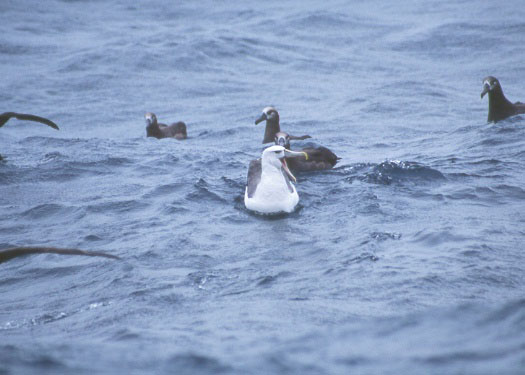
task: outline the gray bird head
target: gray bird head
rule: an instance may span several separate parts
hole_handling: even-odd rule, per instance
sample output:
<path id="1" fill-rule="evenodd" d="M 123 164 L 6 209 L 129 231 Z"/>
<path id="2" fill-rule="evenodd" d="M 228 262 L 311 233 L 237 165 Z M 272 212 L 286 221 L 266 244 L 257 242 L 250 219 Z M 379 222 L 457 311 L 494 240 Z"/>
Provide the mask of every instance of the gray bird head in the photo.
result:
<path id="1" fill-rule="evenodd" d="M 500 91 L 502 90 L 500 85 L 498 79 L 492 76 L 489 76 L 483 79 L 483 88 L 481 93 L 481 97 L 482 99 L 485 95 L 485 94 L 489 93 L 489 94 L 496 91 Z"/>
<path id="2" fill-rule="evenodd" d="M 275 136 L 275 145 L 279 145 L 286 148 L 286 149 L 290 149 L 290 137 L 287 133 L 283 132 L 277 132 Z"/>
<path id="3" fill-rule="evenodd" d="M 293 157 L 304 156 L 307 161 L 308 159 L 308 154 L 305 152 L 297 152 L 288 150 L 283 147 L 278 145 L 274 145 L 267 148 L 263 151 L 261 159 L 263 164 L 267 164 L 271 165 L 277 169 L 282 168 L 289 177 L 296 183 L 296 179 L 289 169 L 286 160 L 287 157 Z"/>
<path id="4" fill-rule="evenodd" d="M 144 115 L 145 119 L 146 122 L 148 126 L 153 124 L 157 123 L 157 119 L 155 114 L 149 112 Z"/>
<path id="5" fill-rule="evenodd" d="M 279 122 L 279 115 L 277 111 L 274 107 L 265 107 L 262 112 L 261 116 L 256 119 L 255 122 L 256 125 L 265 120 L 268 121 L 275 121 Z"/>

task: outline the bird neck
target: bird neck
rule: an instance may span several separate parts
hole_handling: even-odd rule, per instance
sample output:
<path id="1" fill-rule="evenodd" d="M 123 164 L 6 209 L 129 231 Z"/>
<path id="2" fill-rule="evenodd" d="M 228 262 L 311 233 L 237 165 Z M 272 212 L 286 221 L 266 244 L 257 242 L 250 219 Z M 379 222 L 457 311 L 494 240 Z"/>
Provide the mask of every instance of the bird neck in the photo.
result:
<path id="1" fill-rule="evenodd" d="M 488 122 L 495 122 L 508 117 L 513 110 L 514 106 L 505 96 L 502 91 L 501 87 L 497 87 L 494 91 L 489 92 L 489 105 Z"/>
<path id="2" fill-rule="evenodd" d="M 159 127 L 157 122 L 155 121 L 145 127 L 146 128 L 148 137 L 156 137 L 162 135 Z"/>
<path id="3" fill-rule="evenodd" d="M 293 193 L 293 186 L 285 174 L 281 167 L 277 167 L 268 163 L 269 164 L 262 163 L 261 180 L 261 184 L 260 189 L 262 194 L 271 194 L 271 196 L 279 195 Z"/>
<path id="4" fill-rule="evenodd" d="M 276 119 L 266 120 L 266 125 L 264 137 L 262 144 L 274 142 L 274 140 L 276 133 L 280 132 L 279 118 Z"/>
<path id="5" fill-rule="evenodd" d="M 276 166 L 265 160 L 261 160 L 261 174 L 267 176 L 282 176 L 281 168 Z"/>

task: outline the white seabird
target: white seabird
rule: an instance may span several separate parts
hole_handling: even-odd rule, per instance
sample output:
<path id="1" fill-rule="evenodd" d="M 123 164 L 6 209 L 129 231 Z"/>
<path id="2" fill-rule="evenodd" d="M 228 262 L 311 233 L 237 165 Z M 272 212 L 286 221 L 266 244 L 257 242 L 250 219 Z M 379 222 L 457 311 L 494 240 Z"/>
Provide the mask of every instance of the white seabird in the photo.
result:
<path id="1" fill-rule="evenodd" d="M 296 179 L 288 168 L 285 157 L 304 156 L 308 160 L 308 155 L 303 152 L 296 152 L 288 150 L 278 144 L 265 149 L 262 154 L 261 158 L 250 162 L 244 200 L 246 208 L 253 211 L 264 214 L 272 214 L 284 212 L 289 213 L 294 210 L 299 200 L 299 197 L 295 187 L 291 182 L 290 178 L 296 183 Z"/>

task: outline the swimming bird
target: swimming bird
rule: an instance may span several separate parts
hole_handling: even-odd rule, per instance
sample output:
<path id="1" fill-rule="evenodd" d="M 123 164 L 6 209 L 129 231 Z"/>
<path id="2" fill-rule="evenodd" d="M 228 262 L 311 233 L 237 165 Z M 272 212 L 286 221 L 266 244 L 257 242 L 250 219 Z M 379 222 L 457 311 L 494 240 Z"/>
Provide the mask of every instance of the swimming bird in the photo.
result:
<path id="1" fill-rule="evenodd" d="M 6 112 L 1 114 L 0 115 L 0 127 L 4 126 L 11 118 L 15 118 L 19 120 L 39 122 L 47 125 L 59 131 L 59 127 L 52 121 L 48 119 L 38 116 L 30 114 L 24 114 L 12 112 Z"/>
<path id="2" fill-rule="evenodd" d="M 75 249 L 65 248 L 43 247 L 15 247 L 0 251 L 0 263 L 3 263 L 18 257 L 27 255 L 36 254 L 43 254 L 50 253 L 64 255 L 72 255 L 93 256 L 103 257 L 120 260 L 120 258 L 116 256 L 102 252 L 91 251 L 87 251 Z"/>
<path id="3" fill-rule="evenodd" d="M 321 146 L 317 147 L 308 147 L 300 150 L 308 155 L 308 158 L 303 157 L 287 158 L 289 168 L 293 171 L 313 171 L 330 169 L 334 167 L 340 158 L 335 155 L 332 151 L 325 147 Z M 290 150 L 290 139 L 296 139 L 283 132 L 276 133 L 274 141 L 276 145 L 282 146 L 288 150 Z"/>
<path id="4" fill-rule="evenodd" d="M 274 138 L 276 133 L 280 132 L 280 122 L 279 114 L 274 107 L 265 107 L 262 112 L 261 116 L 254 121 L 256 125 L 265 120 L 266 120 L 266 125 L 264 137 L 262 142 L 263 144 L 267 143 L 274 142 Z M 302 140 L 312 137 L 306 134 L 302 136 L 291 136 L 290 135 L 291 139 Z"/>
<path id="5" fill-rule="evenodd" d="M 155 114 L 149 112 L 145 114 L 147 137 L 154 137 L 158 139 L 167 138 L 175 138 L 179 140 L 186 139 L 187 135 L 186 124 L 181 121 L 168 125 L 157 122 L 157 119 Z"/>
<path id="6" fill-rule="evenodd" d="M 511 116 L 525 113 L 525 104 L 520 102 L 513 103 L 508 100 L 503 93 L 502 87 L 497 78 L 489 76 L 483 79 L 483 89 L 481 93 L 481 98 L 483 98 L 488 92 L 489 102 L 488 122 L 496 122 Z"/>
<path id="7" fill-rule="evenodd" d="M 285 156 L 299 156 L 303 155 L 308 158 L 306 153 L 287 150 L 281 146 L 275 145 L 269 147 L 264 150 L 260 159 L 252 160 L 249 167 L 244 201 L 247 209 L 265 214 L 272 214 L 284 212 L 289 213 L 293 211 L 299 200 L 299 197 L 295 187 L 290 180 L 291 179 L 296 183 L 296 179 L 288 168 Z"/>

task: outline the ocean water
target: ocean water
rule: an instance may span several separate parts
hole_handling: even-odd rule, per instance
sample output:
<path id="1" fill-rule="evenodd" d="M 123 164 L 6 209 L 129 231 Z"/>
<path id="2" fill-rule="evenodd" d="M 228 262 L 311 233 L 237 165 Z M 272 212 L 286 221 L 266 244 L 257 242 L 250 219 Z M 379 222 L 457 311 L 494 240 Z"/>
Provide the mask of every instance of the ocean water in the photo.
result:
<path id="1" fill-rule="evenodd" d="M 525 10 L 521 1 L 264 1 L 227 2 L 2 0 L 0 4 L 0 110 L 33 113 L 50 118 L 60 126 L 60 132 L 39 124 L 10 120 L 0 132 L 0 249 L 21 245 L 68 247 L 110 252 L 123 260 L 53 255 L 26 256 L 0 265 L 0 374 L 122 373 L 227 374 L 519 374 L 525 372 L 525 115 L 487 125 L 487 99 L 479 100 L 484 76 L 496 75 L 510 101 L 525 100 Z M 279 109 L 282 129 L 296 135 L 311 134 L 310 142 L 295 142 L 295 149 L 310 143 L 327 146 L 342 158 L 334 170 L 298 175 L 299 209 L 290 215 L 270 219 L 247 212 L 243 200 L 248 163 L 262 152 L 263 124 L 255 126 L 253 121 L 268 104 Z M 189 137 L 186 141 L 147 139 L 143 114 L 154 111 L 161 122 L 186 121 Z"/>

